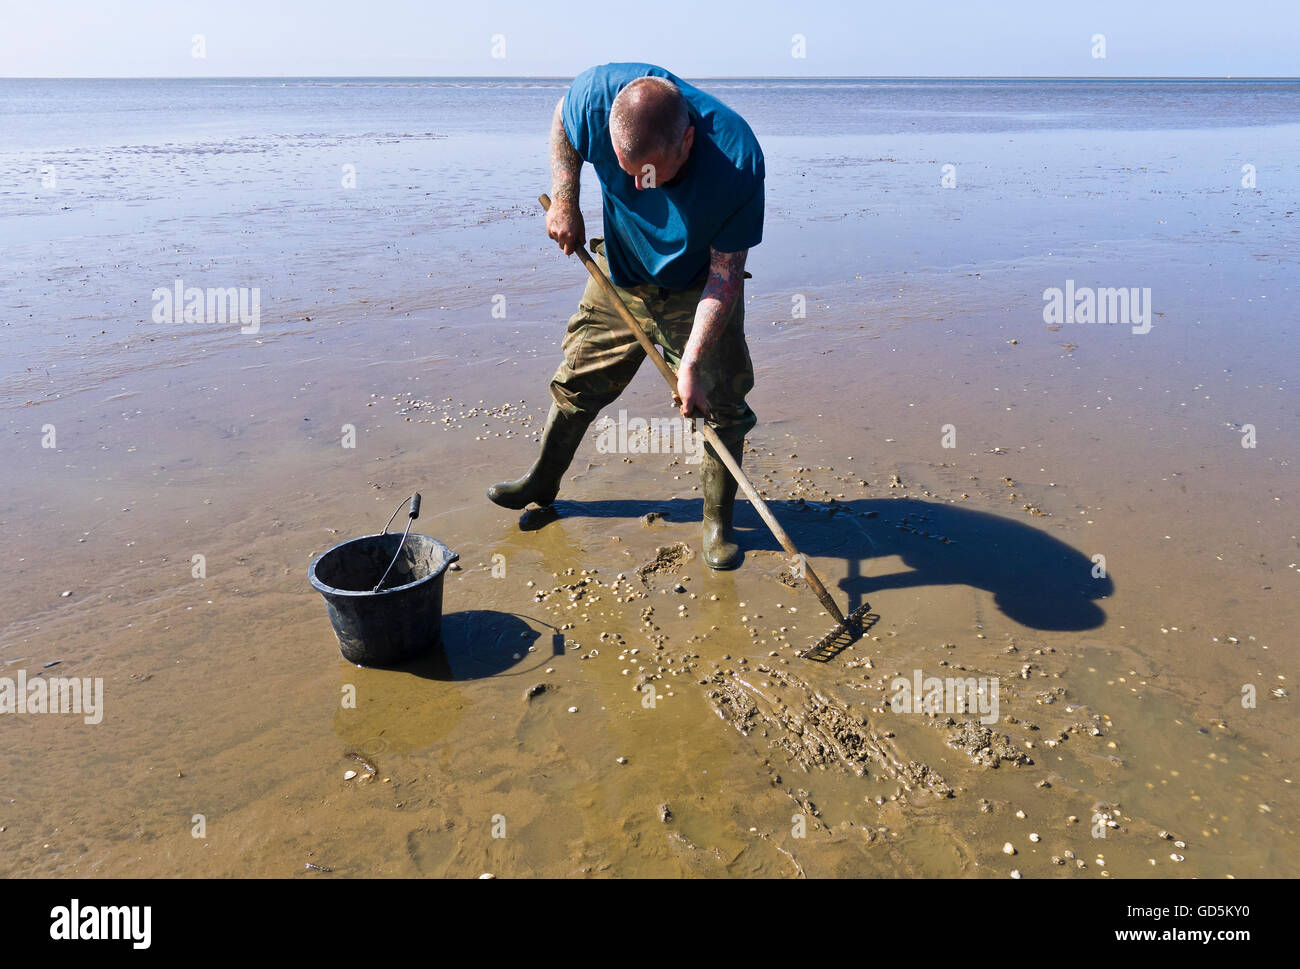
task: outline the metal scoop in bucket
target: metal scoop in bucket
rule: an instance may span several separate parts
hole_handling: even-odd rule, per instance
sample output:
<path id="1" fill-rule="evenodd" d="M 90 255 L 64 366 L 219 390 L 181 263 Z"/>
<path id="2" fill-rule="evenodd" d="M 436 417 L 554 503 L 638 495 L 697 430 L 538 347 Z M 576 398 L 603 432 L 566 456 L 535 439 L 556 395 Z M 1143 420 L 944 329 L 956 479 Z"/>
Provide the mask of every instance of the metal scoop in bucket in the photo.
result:
<path id="1" fill-rule="evenodd" d="M 435 538 L 411 533 L 411 525 L 419 513 L 420 495 L 409 496 L 408 522 L 401 535 L 386 530 L 403 506 L 398 506 L 381 533 L 343 542 L 325 551 L 310 564 L 309 579 L 326 600 L 329 616 L 345 659 L 362 666 L 393 666 L 413 659 L 440 646 L 444 571 L 460 556 Z"/>

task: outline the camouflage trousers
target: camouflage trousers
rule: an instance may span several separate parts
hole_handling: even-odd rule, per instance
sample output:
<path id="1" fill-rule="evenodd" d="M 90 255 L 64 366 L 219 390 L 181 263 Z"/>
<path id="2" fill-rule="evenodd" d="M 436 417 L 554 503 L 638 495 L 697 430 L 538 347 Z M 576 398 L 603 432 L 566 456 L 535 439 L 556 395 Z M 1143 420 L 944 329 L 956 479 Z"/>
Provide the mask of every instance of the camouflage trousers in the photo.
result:
<path id="1" fill-rule="evenodd" d="M 576 312 L 569 320 L 563 344 L 564 358 L 549 387 L 557 407 L 567 415 L 593 418 L 620 395 L 633 378 L 646 355 L 602 287 L 592 278 L 587 285 Z M 725 445 L 738 445 L 758 420 L 744 399 L 755 383 L 752 364 L 744 333 L 744 286 L 713 353 L 700 361 L 700 384 L 706 395 L 711 424 Z M 669 290 L 653 285 L 614 288 L 653 343 L 661 347 L 669 364 L 676 372 L 690 335 L 704 283 L 704 278 L 687 290 Z M 602 239 L 593 239 L 591 246 L 597 265 L 609 275 Z"/>

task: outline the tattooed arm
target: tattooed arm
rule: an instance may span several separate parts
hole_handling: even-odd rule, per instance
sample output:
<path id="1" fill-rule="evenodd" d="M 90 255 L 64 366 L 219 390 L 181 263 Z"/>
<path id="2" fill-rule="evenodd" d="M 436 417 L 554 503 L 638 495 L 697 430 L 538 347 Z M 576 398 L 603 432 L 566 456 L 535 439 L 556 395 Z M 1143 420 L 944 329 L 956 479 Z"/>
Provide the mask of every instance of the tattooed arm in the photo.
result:
<path id="1" fill-rule="evenodd" d="M 567 256 L 585 244 L 585 225 L 579 205 L 582 158 L 570 143 L 562 121 L 563 98 L 557 103 L 553 116 L 550 140 L 550 155 L 552 174 L 551 200 L 553 204 L 546 217 L 546 226 L 549 237 L 556 241 Z"/>
<path id="2" fill-rule="evenodd" d="M 709 275 L 697 307 L 691 334 L 684 352 L 678 374 L 678 386 L 683 417 L 698 413 L 707 414 L 707 403 L 699 372 L 702 362 L 711 360 L 733 310 L 740 297 L 747 251 L 724 253 L 710 249 Z"/>

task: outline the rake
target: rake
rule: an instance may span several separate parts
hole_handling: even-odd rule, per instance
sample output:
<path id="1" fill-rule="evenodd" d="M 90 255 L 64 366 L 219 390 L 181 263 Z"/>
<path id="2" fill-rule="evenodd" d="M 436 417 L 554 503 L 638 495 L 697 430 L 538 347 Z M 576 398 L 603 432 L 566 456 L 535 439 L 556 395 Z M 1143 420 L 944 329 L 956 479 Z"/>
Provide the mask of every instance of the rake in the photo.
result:
<path id="1" fill-rule="evenodd" d="M 868 612 L 869 604 L 865 602 L 846 617 L 828 592 L 808 561 L 799 551 L 729 451 L 723 444 L 712 427 L 704 421 L 694 421 L 696 427 L 727 468 L 782 547 L 795 561 L 792 568 L 797 576 L 801 576 L 826 610 L 836 620 L 832 629 L 798 655 L 803 658 L 828 659 L 862 637 L 876 617 Z M 584 248 L 580 247 L 575 251 L 591 276 L 604 291 L 637 340 L 671 388 L 674 398 L 679 400 L 676 375 L 623 302 L 612 283 Z M 544 210 L 549 210 L 552 200 L 544 193 L 538 198 Z"/>

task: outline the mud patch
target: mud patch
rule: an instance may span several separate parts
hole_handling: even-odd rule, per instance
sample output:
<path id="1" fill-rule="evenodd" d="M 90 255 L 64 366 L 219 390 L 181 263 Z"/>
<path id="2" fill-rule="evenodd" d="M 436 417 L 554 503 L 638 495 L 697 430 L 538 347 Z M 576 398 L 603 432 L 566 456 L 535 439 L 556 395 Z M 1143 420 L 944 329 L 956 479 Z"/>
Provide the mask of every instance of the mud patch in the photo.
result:
<path id="1" fill-rule="evenodd" d="M 679 542 L 671 545 L 658 547 L 651 561 L 639 566 L 634 572 L 644 583 L 650 575 L 668 574 L 677 574 L 694 555 L 690 546 L 683 542 Z"/>
<path id="2" fill-rule="evenodd" d="M 765 568 L 770 567 L 774 570 L 768 573 L 770 577 L 779 583 L 789 588 L 797 590 L 806 588 L 804 581 L 797 577 L 791 568 L 788 557 L 782 552 L 765 549 L 755 549 L 746 552 L 746 557 L 755 561 L 762 560 Z"/>
<path id="3" fill-rule="evenodd" d="M 804 585 L 790 570 L 784 570 L 777 573 L 774 577 L 778 582 L 787 587 L 796 590 L 804 587 Z"/>
<path id="4" fill-rule="evenodd" d="M 1013 745 L 1007 736 L 996 733 L 986 726 L 973 721 L 965 721 L 947 739 L 948 745 L 965 752 L 978 764 L 991 768 L 996 768 L 1005 761 L 1016 765 L 1030 765 L 1034 762 L 1024 751 Z"/>
<path id="5" fill-rule="evenodd" d="M 871 768 L 897 782 L 906 793 L 928 793 L 942 798 L 951 797 L 954 791 L 935 770 L 917 761 L 904 762 L 888 739 L 872 728 L 866 717 L 851 712 L 844 704 L 778 670 L 761 663 L 753 670 L 715 672 L 706 680 L 707 696 L 719 717 L 747 736 L 757 734 L 769 738 L 771 746 L 782 749 L 791 763 L 808 772 L 814 768 L 837 769 L 865 777 Z M 798 801 L 797 792 L 787 792 Z"/>

